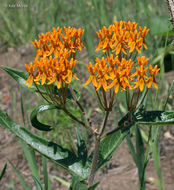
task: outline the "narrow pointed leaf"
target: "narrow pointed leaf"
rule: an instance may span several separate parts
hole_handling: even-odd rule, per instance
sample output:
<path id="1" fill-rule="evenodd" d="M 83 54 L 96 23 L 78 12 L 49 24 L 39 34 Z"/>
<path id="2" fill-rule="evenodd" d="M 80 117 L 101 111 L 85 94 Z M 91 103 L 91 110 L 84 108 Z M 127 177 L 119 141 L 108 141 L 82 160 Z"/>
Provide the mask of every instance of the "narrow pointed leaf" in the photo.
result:
<path id="1" fill-rule="evenodd" d="M 90 190 L 95 190 L 99 184 L 101 182 L 98 182 L 96 183 L 87 189 Z"/>
<path id="2" fill-rule="evenodd" d="M 34 176 L 32 176 L 35 183 L 36 187 L 37 190 L 44 190 L 44 189 L 41 183 L 39 180 L 37 180 L 39 179 Z"/>
<path id="3" fill-rule="evenodd" d="M 122 132 L 123 132 L 130 129 L 133 125 L 133 124 L 137 124 L 154 125 L 173 125 L 174 123 L 174 111 L 144 111 L 144 108 L 140 108 L 140 109 L 133 113 L 132 116 L 132 120 L 133 120 L 131 124 L 126 126 L 122 128 Z M 121 126 L 122 123 L 127 122 L 128 122 L 128 113 L 118 122 L 118 126 Z"/>
<path id="4" fill-rule="evenodd" d="M 99 152 L 99 161 L 97 169 L 98 167 L 98 169 L 105 166 L 107 163 L 112 157 L 115 151 L 119 146 L 122 142 L 128 133 L 129 132 L 125 132 L 123 133 L 119 130 L 114 133 L 107 136 L 103 139 L 101 140 Z"/>
<path id="5" fill-rule="evenodd" d="M 85 166 L 82 165 L 81 160 L 79 160 L 73 152 L 71 152 L 67 149 L 61 147 L 53 142 L 48 141 L 34 134 L 27 129 L 16 123 L 12 121 L 6 113 L 0 110 L 0 125 L 4 128 L 10 131 L 15 135 L 21 139 L 27 144 L 31 146 L 34 149 L 44 155 L 51 160 L 52 160 L 57 164 L 67 170 L 72 174 L 79 176 L 82 178 L 84 178 L 88 177 L 90 172 L 90 168 L 85 165 Z"/>
<path id="6" fill-rule="evenodd" d="M 57 176 L 51 176 L 51 177 L 59 182 L 64 185 L 68 187 L 69 188 L 70 187 L 70 183 L 61 178 Z"/>
<path id="7" fill-rule="evenodd" d="M 44 111 L 55 109 L 59 109 L 59 107 L 55 105 L 39 105 L 41 106 L 37 106 L 32 112 L 30 116 L 30 118 L 32 126 L 39 130 L 44 131 L 51 131 L 52 129 L 52 127 L 48 125 L 42 123 L 38 121 L 37 116 L 38 114 Z"/>
<path id="8" fill-rule="evenodd" d="M 174 111 L 146 111 L 142 112 L 136 112 L 138 113 L 134 114 L 135 118 L 134 117 L 136 124 L 156 125 L 173 125 L 174 123 Z"/>
<path id="9" fill-rule="evenodd" d="M 86 183 L 80 178 L 76 176 L 73 176 L 70 188 L 68 189 L 71 190 L 88 190 L 88 187 Z"/>
<path id="10" fill-rule="evenodd" d="M 18 177 L 25 190 L 31 190 L 31 189 L 26 182 L 24 178 L 13 164 L 13 163 L 9 161 L 9 162 L 12 167 L 14 171 Z"/>
<path id="11" fill-rule="evenodd" d="M 137 165 L 137 159 L 134 146 L 132 142 L 132 140 L 129 133 L 126 138 L 127 144 L 129 148 L 129 150 L 136 165 Z"/>
<path id="12" fill-rule="evenodd" d="M 39 170 L 38 165 L 37 167 L 37 163 L 36 156 L 34 150 L 30 147 L 28 147 L 22 140 L 21 142 L 22 148 L 25 156 L 26 158 L 31 171 L 32 175 L 38 178 L 40 177 Z"/>
<path id="13" fill-rule="evenodd" d="M 80 159 L 81 161 L 82 159 L 82 164 L 85 165 L 87 158 L 87 154 L 88 156 L 86 145 L 84 140 L 81 134 L 80 133 L 79 129 L 77 128 L 76 127 L 76 132 L 77 144 L 78 156 Z"/>
<path id="14" fill-rule="evenodd" d="M 7 165 L 7 163 L 6 163 L 3 168 L 0 174 L 0 182 L 3 177 L 5 173 Z"/>
<path id="15" fill-rule="evenodd" d="M 0 67 L 9 74 L 12 78 L 18 82 L 21 86 L 30 91 L 37 92 L 39 91 L 37 89 L 33 84 L 29 89 L 27 83 L 25 86 L 24 84 L 28 78 L 29 75 L 27 75 L 29 74 L 23 71 L 8 67 L 2 66 Z M 45 93 L 45 91 L 43 87 L 44 86 L 38 85 L 39 90 L 44 93 Z"/>
<path id="16" fill-rule="evenodd" d="M 135 138 L 136 142 L 136 159 L 137 157 L 136 161 L 138 162 L 136 162 L 138 170 L 139 178 L 139 179 L 143 185 L 144 181 L 145 183 L 144 179 L 145 175 L 144 174 L 145 170 L 144 172 L 144 165 L 145 161 L 144 158 L 145 154 L 144 156 L 145 153 L 143 140 L 141 135 L 139 127 L 136 124 L 135 130 L 136 136 L 135 134 L 136 140 Z"/>

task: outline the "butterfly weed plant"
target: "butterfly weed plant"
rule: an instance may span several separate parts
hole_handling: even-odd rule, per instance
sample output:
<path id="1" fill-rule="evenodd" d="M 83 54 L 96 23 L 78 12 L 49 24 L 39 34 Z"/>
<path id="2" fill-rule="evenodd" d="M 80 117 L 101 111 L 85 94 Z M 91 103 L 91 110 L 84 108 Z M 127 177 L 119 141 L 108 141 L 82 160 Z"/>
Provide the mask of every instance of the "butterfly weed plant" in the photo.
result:
<path id="1" fill-rule="evenodd" d="M 98 170 L 106 165 L 115 151 L 121 143 L 129 134 L 131 127 L 136 126 L 137 143 L 142 147 L 143 142 L 140 130 L 136 124 L 153 125 L 168 125 L 174 123 L 174 112 L 156 111 L 146 111 L 143 106 L 144 101 L 150 88 L 158 89 L 158 84 L 156 80 L 156 76 L 160 70 L 157 65 L 152 66 L 149 62 L 149 58 L 140 55 L 142 48 L 148 49 L 145 38 L 148 35 L 149 29 L 145 27 L 143 28 L 134 22 L 129 22 L 122 21 L 115 22 L 107 28 L 104 26 L 100 31 L 96 32 L 99 40 L 96 50 L 102 52 L 102 56 L 96 57 L 95 63 L 89 62 L 86 66 L 89 73 L 89 77 L 83 86 L 92 83 L 96 96 L 105 116 L 100 123 L 94 123 L 87 113 L 87 108 L 80 103 L 79 92 L 73 89 L 71 84 L 73 80 L 81 81 L 74 69 L 78 63 L 77 56 L 77 52 L 84 48 L 82 37 L 85 31 L 81 29 L 77 29 L 73 27 L 53 28 L 51 32 L 43 33 L 38 36 L 38 40 L 32 42 L 36 50 L 36 54 L 35 58 L 29 65 L 25 64 L 26 73 L 21 71 L 7 67 L 1 67 L 6 71 L 23 87 L 40 94 L 40 96 L 48 103 L 45 105 L 40 105 L 33 110 L 30 116 L 32 126 L 41 131 L 51 131 L 53 127 L 42 123 L 37 119 L 37 115 L 42 112 L 54 109 L 61 110 L 64 112 L 81 127 L 88 131 L 94 139 L 94 148 L 90 155 L 82 135 L 78 129 L 76 129 L 77 152 L 73 152 L 43 138 L 35 134 L 31 131 L 21 126 L 14 123 L 5 112 L 0 111 L 0 124 L 17 136 L 34 149 L 71 173 L 73 177 L 69 189 L 74 190 L 86 189 L 91 190 L 96 188 L 99 183 L 95 183 L 95 175 Z M 118 126 L 111 130 L 107 130 L 107 122 L 114 106 L 117 106 L 117 95 L 119 91 L 125 94 L 128 113 L 118 121 Z M 139 172 L 139 189 L 145 189 L 145 166 L 147 163 L 141 152 L 144 154 L 144 147 L 135 153 L 133 148 L 131 151 Z M 80 118 L 71 112 L 69 107 L 76 104 L 84 117 Z M 131 139 L 127 138 L 131 146 Z"/>

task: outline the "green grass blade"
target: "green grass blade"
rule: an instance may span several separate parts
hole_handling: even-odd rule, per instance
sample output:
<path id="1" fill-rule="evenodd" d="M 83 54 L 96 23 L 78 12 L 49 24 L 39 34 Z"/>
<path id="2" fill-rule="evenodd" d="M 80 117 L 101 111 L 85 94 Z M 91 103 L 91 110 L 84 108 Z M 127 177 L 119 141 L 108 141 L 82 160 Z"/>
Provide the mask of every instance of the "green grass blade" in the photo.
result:
<path id="1" fill-rule="evenodd" d="M 152 143 L 152 153 L 154 164 L 155 169 L 159 179 L 160 185 L 160 190 L 164 190 L 164 181 L 161 169 L 160 154 L 160 143 L 159 145 L 160 136 L 162 128 L 161 126 L 158 126 L 155 128 L 152 127 L 152 138 L 153 136 Z"/>
<path id="2" fill-rule="evenodd" d="M 12 167 L 14 171 L 18 177 L 25 190 L 31 190 L 31 189 L 27 183 L 26 182 L 24 178 L 16 168 L 10 160 L 9 162 Z"/>
<path id="3" fill-rule="evenodd" d="M 0 182 L 3 177 L 5 173 L 7 167 L 7 163 L 6 163 L 3 168 L 0 174 Z"/>
<path id="4" fill-rule="evenodd" d="M 47 161 L 45 156 L 42 156 L 42 165 L 43 169 L 44 181 L 44 189 L 47 190 L 51 190 L 52 189 L 50 185 L 50 182 L 47 169 Z"/>
<path id="5" fill-rule="evenodd" d="M 41 183 L 39 180 L 37 180 L 39 179 L 34 176 L 32 176 L 35 183 L 36 187 L 37 190 L 44 190 L 44 189 Z"/>
<path id="6" fill-rule="evenodd" d="M 21 142 L 22 148 L 25 156 L 29 165 L 32 175 L 39 179 L 40 178 L 39 169 L 37 165 L 37 162 L 35 153 L 33 149 L 29 147 L 27 147 L 27 146 L 22 140 Z"/>
<path id="7" fill-rule="evenodd" d="M 70 183 L 61 178 L 57 176 L 52 176 L 50 177 L 56 180 L 62 184 L 68 187 L 69 188 L 70 187 Z"/>
<path id="8" fill-rule="evenodd" d="M 130 135 L 129 133 L 126 137 L 126 141 L 130 152 L 135 163 L 137 166 L 137 159 L 135 149 L 131 139 Z"/>
<path id="9" fill-rule="evenodd" d="M 136 136 L 135 134 L 136 148 L 136 158 L 138 171 L 139 177 L 139 182 L 140 188 L 138 189 L 142 190 L 145 190 L 145 177 L 144 162 L 145 153 L 144 149 L 144 145 L 140 130 L 138 126 L 136 124 L 135 131 Z"/>

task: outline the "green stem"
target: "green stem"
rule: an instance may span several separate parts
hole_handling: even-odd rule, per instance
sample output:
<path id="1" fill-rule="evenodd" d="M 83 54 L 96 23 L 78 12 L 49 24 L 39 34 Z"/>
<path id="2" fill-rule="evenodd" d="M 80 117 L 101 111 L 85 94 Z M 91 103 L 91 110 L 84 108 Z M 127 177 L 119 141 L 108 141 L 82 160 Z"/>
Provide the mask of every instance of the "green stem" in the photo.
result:
<path id="1" fill-rule="evenodd" d="M 89 125 L 91 128 L 91 129 L 95 130 L 95 129 L 91 120 L 88 116 L 84 109 L 80 103 L 77 99 L 77 98 L 73 89 L 71 85 L 69 85 L 70 90 L 72 94 L 74 100 L 80 109 L 85 118 L 89 124 Z"/>
<path id="2" fill-rule="evenodd" d="M 110 111 L 106 111 L 106 113 L 105 118 L 104 118 L 99 131 L 99 135 L 101 136 L 102 135 L 106 125 Z"/>
<path id="3" fill-rule="evenodd" d="M 91 131 L 92 134 L 94 132 L 91 127 L 85 124 L 84 122 L 80 120 L 72 114 L 65 108 L 67 107 L 62 107 L 63 111 L 68 115 L 74 120 L 82 125 L 87 129 L 90 131 Z"/>
<path id="4" fill-rule="evenodd" d="M 34 83 L 38 91 L 43 98 L 44 99 L 50 104 L 51 104 L 53 103 L 49 101 L 42 93 L 39 89 L 37 85 L 37 84 Z"/>

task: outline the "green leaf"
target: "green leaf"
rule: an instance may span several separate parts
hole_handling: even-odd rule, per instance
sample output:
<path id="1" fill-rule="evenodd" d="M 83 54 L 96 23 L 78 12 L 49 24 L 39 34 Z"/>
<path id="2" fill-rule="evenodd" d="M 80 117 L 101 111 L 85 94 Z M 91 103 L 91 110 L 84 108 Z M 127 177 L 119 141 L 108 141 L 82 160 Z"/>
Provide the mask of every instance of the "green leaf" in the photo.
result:
<path id="1" fill-rule="evenodd" d="M 155 125 L 170 125 L 174 124 L 174 111 L 140 111 L 136 113 L 134 113 L 134 120 L 136 123 L 137 124 Z"/>
<path id="2" fill-rule="evenodd" d="M 28 73 L 24 72 L 23 71 L 8 67 L 2 66 L 0 67 L 5 71 L 14 79 L 23 87 L 28 90 L 35 92 L 38 92 L 37 88 L 34 86 L 32 85 L 29 89 L 27 83 L 25 86 L 24 84 L 28 78 L 29 74 L 28 76 Z M 44 86 L 38 85 L 39 90 L 44 93 L 45 93 L 45 89 L 42 87 Z"/>
<path id="3" fill-rule="evenodd" d="M 100 182 L 97 182 L 97 183 L 88 188 L 88 190 L 95 190 L 97 186 L 98 186 Z"/>
<path id="4" fill-rule="evenodd" d="M 162 34 L 163 35 L 170 31 L 172 31 L 172 24 L 169 22 L 168 15 L 166 16 L 158 16 L 153 18 L 149 20 L 150 22 L 150 30 L 153 35 L 158 35 Z"/>
<path id="5" fill-rule="evenodd" d="M 99 158 L 98 167 L 97 167 L 98 169 L 105 166 L 110 159 L 111 159 L 113 154 L 118 147 L 122 142 L 128 133 L 129 132 L 123 132 L 123 133 L 119 130 L 114 133 L 107 136 L 102 139 L 100 143 L 99 154 Z"/>
<path id="6" fill-rule="evenodd" d="M 52 176 L 50 177 L 56 180 L 69 188 L 71 184 L 63 179 L 57 176 Z"/>
<path id="7" fill-rule="evenodd" d="M 136 140 L 136 161 L 138 162 L 136 162 L 138 170 L 139 177 L 139 181 L 140 181 L 142 188 L 145 184 L 145 176 L 144 171 L 145 173 L 144 166 L 144 155 L 145 157 L 144 152 L 145 154 L 144 149 L 144 145 L 142 137 L 140 131 L 139 127 L 136 124 L 135 130 L 136 136 L 135 134 Z"/>
<path id="8" fill-rule="evenodd" d="M 78 156 L 80 159 L 81 161 L 82 159 L 82 164 L 85 165 L 87 158 L 88 153 L 87 152 L 87 148 L 84 140 L 81 134 L 80 133 L 80 132 L 78 128 L 75 129 L 76 131 L 77 144 Z"/>
<path id="9" fill-rule="evenodd" d="M 26 182 L 24 178 L 16 168 L 13 164 L 13 163 L 9 161 L 9 162 L 12 167 L 14 171 L 17 175 L 19 179 L 25 190 L 31 190 L 31 189 Z"/>
<path id="10" fill-rule="evenodd" d="M 48 177 L 47 166 L 47 162 L 45 156 L 42 155 L 42 164 L 43 172 L 44 180 L 44 184 L 45 190 L 48 190 L 49 178 Z"/>
<path id="11" fill-rule="evenodd" d="M 4 128 L 9 130 L 15 135 L 21 139 L 27 144 L 31 146 L 34 149 L 44 155 L 51 160 L 55 161 L 54 162 L 68 171 L 72 174 L 80 176 L 81 178 L 85 178 L 89 176 L 90 170 L 90 168 L 85 165 L 85 166 L 82 165 L 81 160 L 79 160 L 73 152 L 71 152 L 67 149 L 61 147 L 53 142 L 48 141 L 34 134 L 27 129 L 18 124 L 17 124 L 11 120 L 7 114 L 1 110 L 0 111 L 0 125 Z"/>
<path id="12" fill-rule="evenodd" d="M 88 190 L 88 187 L 84 180 L 83 180 L 80 178 L 76 176 L 73 176 L 70 188 L 68 189 L 71 190 Z"/>
<path id="13" fill-rule="evenodd" d="M 137 165 L 137 159 L 134 146 L 131 139 L 130 135 L 129 133 L 126 137 L 127 144 L 132 157 L 136 165 Z"/>
<path id="14" fill-rule="evenodd" d="M 21 140 L 21 143 L 23 151 L 29 165 L 32 175 L 38 178 L 40 177 L 39 170 L 38 165 L 37 167 L 37 163 L 36 156 L 34 150 L 30 147 L 26 147 L 28 146 L 24 143 L 25 142 Z"/>
<path id="15" fill-rule="evenodd" d="M 41 183 L 38 179 L 39 178 L 37 178 L 34 176 L 32 176 L 33 179 L 35 183 L 36 187 L 37 190 L 44 190 L 44 189 Z"/>
<path id="16" fill-rule="evenodd" d="M 44 131 L 51 131 L 52 129 L 52 127 L 48 125 L 40 123 L 37 118 L 37 115 L 42 112 L 45 111 L 55 109 L 60 109 L 58 106 L 54 105 L 39 105 L 41 106 L 37 106 L 32 112 L 30 116 L 30 118 L 32 126 L 39 130 Z"/>
<path id="17" fill-rule="evenodd" d="M 0 174 L 0 182 L 3 177 L 5 173 L 7 165 L 7 163 L 6 163 L 3 168 Z"/>
<path id="18" fill-rule="evenodd" d="M 135 124 L 156 125 L 173 125 L 174 123 L 174 111 L 145 111 L 144 108 L 140 108 L 140 109 L 133 113 L 132 114 L 132 122 L 131 124 L 126 126 L 122 128 L 122 132 L 131 129 L 129 128 Z M 128 114 L 130 113 L 128 113 L 118 122 L 118 126 L 121 126 L 124 122 L 128 121 Z"/>

